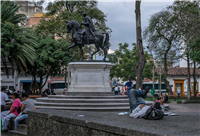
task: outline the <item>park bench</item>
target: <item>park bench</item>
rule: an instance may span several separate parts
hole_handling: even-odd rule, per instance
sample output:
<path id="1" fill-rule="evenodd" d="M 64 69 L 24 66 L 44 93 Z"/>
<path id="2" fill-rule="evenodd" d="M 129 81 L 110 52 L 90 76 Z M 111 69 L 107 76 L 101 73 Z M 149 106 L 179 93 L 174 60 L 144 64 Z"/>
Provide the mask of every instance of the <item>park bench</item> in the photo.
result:
<path id="1" fill-rule="evenodd" d="M 168 98 L 174 98 L 174 101 L 176 101 L 176 99 L 180 96 L 176 95 L 168 95 Z"/>

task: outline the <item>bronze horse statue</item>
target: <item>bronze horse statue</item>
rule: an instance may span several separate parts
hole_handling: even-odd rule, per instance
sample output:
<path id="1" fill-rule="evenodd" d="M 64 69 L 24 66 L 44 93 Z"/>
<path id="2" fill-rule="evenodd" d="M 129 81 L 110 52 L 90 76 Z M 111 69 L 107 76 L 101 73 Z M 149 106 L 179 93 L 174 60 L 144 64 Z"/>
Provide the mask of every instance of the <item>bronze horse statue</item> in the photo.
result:
<path id="1" fill-rule="evenodd" d="M 105 61 L 106 59 L 107 53 L 109 49 L 109 34 L 106 32 L 94 32 L 94 34 L 96 37 L 96 39 L 91 35 L 88 34 L 88 35 L 81 36 L 80 34 L 83 30 L 78 22 L 74 20 L 69 20 L 71 21 L 67 21 L 67 33 L 71 33 L 72 30 L 72 35 L 73 41 L 74 43 L 68 47 L 68 52 L 71 59 L 72 59 L 72 57 L 69 52 L 71 48 L 78 46 L 79 46 L 82 56 L 80 60 L 82 60 L 84 59 L 83 48 L 84 44 L 95 44 L 96 48 L 96 50 L 95 52 L 91 54 L 90 58 L 93 59 L 93 55 L 100 51 L 100 47 L 104 52 L 104 56 L 103 60 Z"/>

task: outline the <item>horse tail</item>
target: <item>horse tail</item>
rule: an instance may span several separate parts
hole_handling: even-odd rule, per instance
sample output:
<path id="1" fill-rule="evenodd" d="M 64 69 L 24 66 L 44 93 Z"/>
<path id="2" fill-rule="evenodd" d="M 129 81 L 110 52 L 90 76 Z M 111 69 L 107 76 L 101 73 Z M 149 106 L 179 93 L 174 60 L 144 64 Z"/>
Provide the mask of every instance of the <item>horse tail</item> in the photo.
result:
<path id="1" fill-rule="evenodd" d="M 106 37 L 104 43 L 104 50 L 107 50 L 108 52 L 109 48 L 109 35 L 106 31 L 105 33 L 102 34 L 106 34 Z"/>

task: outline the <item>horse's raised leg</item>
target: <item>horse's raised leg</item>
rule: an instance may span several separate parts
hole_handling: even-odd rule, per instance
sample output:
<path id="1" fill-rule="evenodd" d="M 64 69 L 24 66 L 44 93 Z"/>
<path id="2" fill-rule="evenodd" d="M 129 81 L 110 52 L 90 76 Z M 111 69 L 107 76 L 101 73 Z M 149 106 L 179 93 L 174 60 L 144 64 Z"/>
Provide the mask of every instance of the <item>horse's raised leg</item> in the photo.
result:
<path id="1" fill-rule="evenodd" d="M 72 56 L 70 54 L 70 49 L 76 46 L 76 44 L 74 43 L 68 47 L 68 54 L 71 59 Z"/>
<path id="2" fill-rule="evenodd" d="M 79 47 L 81 51 L 82 56 L 80 60 L 84 60 L 83 48 L 81 47 L 84 45 L 80 44 L 79 43 Z"/>

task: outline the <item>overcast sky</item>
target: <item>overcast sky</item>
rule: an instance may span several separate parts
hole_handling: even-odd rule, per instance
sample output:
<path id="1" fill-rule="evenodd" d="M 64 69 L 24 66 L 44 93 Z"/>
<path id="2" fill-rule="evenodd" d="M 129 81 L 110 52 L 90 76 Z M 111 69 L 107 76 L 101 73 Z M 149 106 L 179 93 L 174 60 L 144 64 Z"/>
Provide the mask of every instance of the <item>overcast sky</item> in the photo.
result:
<path id="1" fill-rule="evenodd" d="M 132 43 L 136 43 L 136 26 L 135 7 L 135 3 L 134 1 L 130 2 L 106 2 L 100 1 L 98 4 L 98 8 L 104 12 L 107 16 L 107 24 L 112 30 L 111 36 L 110 39 L 111 46 L 110 48 L 114 50 L 118 48 L 118 44 L 127 42 L 130 46 Z M 142 29 L 143 29 L 148 26 L 148 19 L 149 21 L 151 15 L 160 11 L 173 3 L 172 1 L 164 2 L 149 2 L 145 1 L 147 2 L 141 2 L 141 17 Z M 146 47 L 146 43 L 142 43 L 145 45 Z"/>

